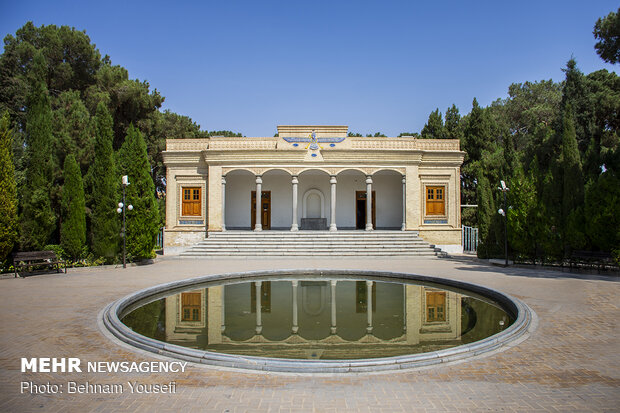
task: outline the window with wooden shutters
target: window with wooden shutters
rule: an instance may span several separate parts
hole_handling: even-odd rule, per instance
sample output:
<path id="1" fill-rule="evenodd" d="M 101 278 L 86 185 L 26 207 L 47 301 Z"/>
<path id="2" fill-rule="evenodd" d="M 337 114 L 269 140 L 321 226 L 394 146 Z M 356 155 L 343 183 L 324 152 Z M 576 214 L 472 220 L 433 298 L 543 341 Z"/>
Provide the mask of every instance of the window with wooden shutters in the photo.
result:
<path id="1" fill-rule="evenodd" d="M 189 293 L 181 293 L 181 321 L 201 321 L 201 292 L 191 292 Z"/>
<path id="2" fill-rule="evenodd" d="M 446 321 L 446 316 L 445 312 L 446 304 L 446 292 L 432 292 L 426 291 L 426 322 L 433 322 Z"/>
<path id="3" fill-rule="evenodd" d="M 182 191 L 182 216 L 201 216 L 201 187 L 184 187 Z"/>
<path id="4" fill-rule="evenodd" d="M 426 215 L 445 215 L 445 186 L 426 186 Z"/>

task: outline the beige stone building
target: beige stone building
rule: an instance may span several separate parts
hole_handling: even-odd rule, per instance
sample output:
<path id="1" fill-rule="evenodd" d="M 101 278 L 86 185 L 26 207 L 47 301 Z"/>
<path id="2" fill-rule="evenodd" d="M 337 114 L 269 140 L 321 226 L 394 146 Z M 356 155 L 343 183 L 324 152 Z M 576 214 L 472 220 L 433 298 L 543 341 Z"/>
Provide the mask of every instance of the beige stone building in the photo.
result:
<path id="1" fill-rule="evenodd" d="M 376 230 L 417 231 L 424 240 L 450 252 L 461 252 L 460 197 L 460 167 L 464 158 L 458 140 L 440 139 L 347 137 L 348 126 L 278 126 L 278 137 L 237 138 L 215 137 L 203 139 L 168 139 L 163 157 L 167 170 L 165 248 L 166 254 L 177 252 L 204 239 L 210 233 L 230 230 L 249 231 L 371 231 Z"/>

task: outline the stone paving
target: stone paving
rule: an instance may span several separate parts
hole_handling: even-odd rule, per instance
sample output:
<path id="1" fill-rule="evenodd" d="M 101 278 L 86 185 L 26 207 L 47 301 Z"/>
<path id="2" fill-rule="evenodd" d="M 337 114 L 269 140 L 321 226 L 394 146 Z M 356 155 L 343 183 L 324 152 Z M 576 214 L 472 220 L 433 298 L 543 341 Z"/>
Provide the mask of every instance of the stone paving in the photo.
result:
<path id="1" fill-rule="evenodd" d="M 152 265 L 115 268 L 70 269 L 68 275 L 46 274 L 19 279 L 4 276 L 0 280 L 0 412 L 58 411 L 88 411 L 107 412 L 138 411 L 177 412 L 183 410 L 226 412 L 349 412 L 474 411 L 620 411 L 620 277 L 581 275 L 542 270 L 492 267 L 472 259 L 456 257 L 452 259 L 419 258 L 397 259 L 295 259 L 250 260 L 162 259 Z M 120 346 L 101 332 L 96 317 L 107 304 L 133 291 L 164 282 L 207 274 L 277 268 L 322 268 L 367 269 L 407 272 L 453 278 L 494 288 L 520 298 L 537 313 L 539 325 L 529 338 L 516 347 L 466 362 L 413 371 L 350 375 L 303 375 L 245 372 L 189 365 L 184 373 L 20 373 L 21 357 L 78 357 L 83 361 L 159 361 L 155 355 Z M 66 383 L 70 381 L 98 384 L 123 384 L 123 394 L 66 394 Z M 176 381 L 176 394 L 131 394 L 127 381 L 163 384 Z M 64 394 L 32 394 L 19 392 L 23 381 L 39 384 L 64 384 Z"/>

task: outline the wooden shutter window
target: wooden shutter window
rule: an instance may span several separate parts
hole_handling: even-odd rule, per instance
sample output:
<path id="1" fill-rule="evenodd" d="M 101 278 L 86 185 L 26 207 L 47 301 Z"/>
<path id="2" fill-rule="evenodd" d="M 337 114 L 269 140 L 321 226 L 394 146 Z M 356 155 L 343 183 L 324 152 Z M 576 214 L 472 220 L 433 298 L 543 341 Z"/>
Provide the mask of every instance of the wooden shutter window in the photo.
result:
<path id="1" fill-rule="evenodd" d="M 201 216 L 201 187 L 192 187 L 190 188 L 183 188 L 182 211 L 182 216 Z"/>
<path id="2" fill-rule="evenodd" d="M 426 215 L 445 215 L 445 189 L 444 185 L 439 187 L 426 187 L 427 194 L 426 199 Z"/>
<path id="3" fill-rule="evenodd" d="M 181 293 L 181 313 L 182 321 L 201 321 L 201 310 L 200 312 L 201 292 L 192 292 L 190 293 Z"/>
<path id="4" fill-rule="evenodd" d="M 446 308 L 446 296 L 445 292 L 426 292 L 426 316 L 427 322 L 431 322 L 446 321 L 445 306 Z"/>

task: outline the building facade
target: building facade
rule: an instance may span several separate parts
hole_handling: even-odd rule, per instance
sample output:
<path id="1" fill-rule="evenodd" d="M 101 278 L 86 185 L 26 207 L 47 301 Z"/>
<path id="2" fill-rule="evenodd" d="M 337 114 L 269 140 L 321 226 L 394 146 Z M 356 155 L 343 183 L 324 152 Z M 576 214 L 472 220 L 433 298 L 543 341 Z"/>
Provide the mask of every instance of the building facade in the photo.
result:
<path id="1" fill-rule="evenodd" d="M 335 231 L 350 230 L 371 231 L 375 230 L 418 231 L 423 239 L 449 252 L 461 252 L 460 197 L 460 167 L 464 158 L 458 140 L 440 139 L 347 137 L 348 126 L 278 126 L 278 136 L 261 138 L 213 137 L 202 139 L 168 139 L 163 156 L 167 171 L 165 254 L 175 253 L 205 238 L 209 233 L 230 230 L 264 231 L 273 230 L 299 231 L 310 230 Z"/>

